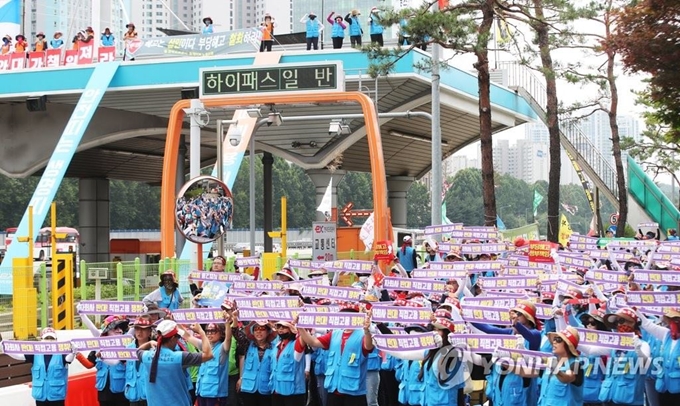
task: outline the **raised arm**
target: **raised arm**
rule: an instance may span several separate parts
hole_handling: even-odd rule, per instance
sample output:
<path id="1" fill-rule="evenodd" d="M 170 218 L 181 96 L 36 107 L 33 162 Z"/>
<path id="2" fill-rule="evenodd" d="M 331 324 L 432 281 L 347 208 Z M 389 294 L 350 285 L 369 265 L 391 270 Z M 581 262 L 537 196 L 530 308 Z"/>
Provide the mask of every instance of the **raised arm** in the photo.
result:
<path id="1" fill-rule="evenodd" d="M 306 23 L 308 19 L 308 14 L 305 14 L 300 20 L 301 23 Z"/>
<path id="2" fill-rule="evenodd" d="M 332 26 L 334 23 L 333 18 L 332 18 L 335 13 L 333 12 L 332 12 L 328 15 L 327 20 Z"/>

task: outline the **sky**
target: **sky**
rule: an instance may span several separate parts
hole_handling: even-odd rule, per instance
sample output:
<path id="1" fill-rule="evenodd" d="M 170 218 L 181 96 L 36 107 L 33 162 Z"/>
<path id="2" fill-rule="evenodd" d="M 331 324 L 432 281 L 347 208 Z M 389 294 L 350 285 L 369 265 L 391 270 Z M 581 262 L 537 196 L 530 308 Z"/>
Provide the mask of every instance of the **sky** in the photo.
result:
<path id="1" fill-rule="evenodd" d="M 617 85 L 619 92 L 619 115 L 630 115 L 638 117 L 641 129 L 644 128 L 641 116 L 643 109 L 635 103 L 636 98 L 632 91 L 643 91 L 645 87 L 643 80 L 646 75 L 638 74 L 632 75 L 624 72 L 622 64 L 617 59 Z M 585 86 L 577 84 L 571 84 L 563 80 L 558 80 L 557 88 L 559 101 L 567 106 L 577 102 L 583 103 L 597 98 L 597 90 L 593 85 Z M 587 54 L 582 50 L 564 49 L 552 52 L 553 59 L 556 64 L 565 64 L 571 61 L 583 61 L 583 66 L 600 66 L 606 60 Z M 474 55 L 458 55 L 449 59 L 449 63 L 458 68 L 474 72 L 473 64 L 476 59 Z M 520 126 L 493 135 L 495 140 L 512 140 L 524 138 L 524 126 Z M 493 68 L 496 60 L 500 62 L 517 60 L 517 57 L 506 51 L 497 51 L 489 54 L 491 68 Z M 591 21 L 576 25 L 579 32 L 598 33 L 603 30 L 603 25 Z M 461 149 L 456 155 L 465 155 L 471 158 L 476 158 L 479 147 L 478 142 Z M 449 58 L 453 54 L 444 49 L 444 56 Z M 542 83 L 545 83 L 538 71 L 533 74 L 540 78 Z"/>

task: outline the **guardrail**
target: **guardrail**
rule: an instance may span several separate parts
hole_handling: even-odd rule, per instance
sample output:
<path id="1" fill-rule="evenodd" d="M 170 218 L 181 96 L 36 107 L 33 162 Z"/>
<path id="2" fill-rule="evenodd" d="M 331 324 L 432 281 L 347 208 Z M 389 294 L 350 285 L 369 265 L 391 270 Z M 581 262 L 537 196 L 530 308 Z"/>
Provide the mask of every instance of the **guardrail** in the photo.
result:
<path id="1" fill-rule="evenodd" d="M 592 170 L 589 176 L 599 178 L 600 185 L 608 189 L 608 196 L 613 203 L 618 202 L 618 187 L 616 179 L 616 171 L 609 160 L 599 151 L 588 137 L 582 132 L 581 128 L 574 119 L 562 115 L 559 119 L 562 143 L 568 142 L 570 147 L 577 153 L 577 160 L 587 163 Z M 540 117 L 545 123 L 545 112 L 547 104 L 547 97 L 545 85 L 527 67 L 516 62 L 499 62 L 499 66 L 508 71 L 508 87 L 524 89 L 533 100 L 528 100 L 534 109 L 539 109 Z M 590 179 L 595 182 L 599 179 Z"/>
<path id="2" fill-rule="evenodd" d="M 664 231 L 670 228 L 678 229 L 680 222 L 680 211 L 656 185 L 636 162 L 630 157 L 628 157 L 627 167 L 628 179 L 628 190 L 631 196 L 643 207 L 645 211 L 653 220 L 659 224 L 660 228 Z"/>

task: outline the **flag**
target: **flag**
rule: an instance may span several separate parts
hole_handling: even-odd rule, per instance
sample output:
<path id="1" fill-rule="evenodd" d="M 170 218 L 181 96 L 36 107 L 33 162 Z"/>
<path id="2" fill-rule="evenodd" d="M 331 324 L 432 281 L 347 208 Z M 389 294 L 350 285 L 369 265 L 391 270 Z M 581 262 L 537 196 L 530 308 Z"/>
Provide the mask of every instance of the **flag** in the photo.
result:
<path id="1" fill-rule="evenodd" d="M 441 214 L 442 216 L 442 220 L 441 224 L 444 225 L 453 224 L 447 216 L 447 209 L 446 204 L 444 201 L 442 204 Z M 450 233 L 448 234 L 447 234 L 442 235 L 446 238 L 450 238 Z"/>
<path id="2" fill-rule="evenodd" d="M 506 230 L 506 226 L 505 225 L 499 216 L 497 214 L 497 221 L 496 219 L 497 225 L 498 230 Z"/>
<path id="3" fill-rule="evenodd" d="M 372 246 L 374 237 L 374 216 L 373 211 L 366 221 L 362 226 L 360 230 L 359 236 L 360 240 L 364 243 L 366 252 L 371 251 Z"/>
<path id="4" fill-rule="evenodd" d="M 561 205 L 565 211 L 566 211 L 572 215 L 575 215 L 578 211 L 578 207 L 574 205 L 574 206 L 562 203 Z"/>
<path id="5" fill-rule="evenodd" d="M 332 175 L 329 182 L 329 183 L 323 196 L 322 200 L 317 209 L 319 211 L 323 213 L 327 221 L 329 221 L 331 217 L 332 205 Z"/>
<path id="6" fill-rule="evenodd" d="M 502 45 L 506 44 L 511 41 L 512 34 L 510 28 L 504 18 L 500 17 L 496 19 L 495 30 L 495 35 L 497 45 Z"/>
<path id="7" fill-rule="evenodd" d="M 13 38 L 20 33 L 21 23 L 21 0 L 0 0 L 0 36 L 9 35 Z"/>
<path id="8" fill-rule="evenodd" d="M 560 223 L 558 241 L 562 246 L 566 247 L 570 237 L 573 232 L 567 219 L 565 215 L 562 213 Z"/>
<path id="9" fill-rule="evenodd" d="M 597 222 L 596 215 L 594 214 L 589 225 L 589 230 L 588 235 L 591 236 L 595 236 L 599 235 L 599 232 L 597 230 Z"/>
<path id="10" fill-rule="evenodd" d="M 543 199 L 543 196 L 535 190 L 534 189 L 534 194 L 533 207 L 534 217 L 538 215 L 537 214 L 538 208 Z"/>

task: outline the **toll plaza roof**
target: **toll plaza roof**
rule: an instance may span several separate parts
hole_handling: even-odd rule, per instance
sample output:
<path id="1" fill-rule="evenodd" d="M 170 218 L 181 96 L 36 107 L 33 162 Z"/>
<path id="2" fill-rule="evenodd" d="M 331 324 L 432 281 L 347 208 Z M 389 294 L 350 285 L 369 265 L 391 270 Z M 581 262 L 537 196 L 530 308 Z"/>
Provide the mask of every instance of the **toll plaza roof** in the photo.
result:
<path id="1" fill-rule="evenodd" d="M 252 65 L 256 54 L 249 53 L 207 58 L 185 58 L 123 62 L 116 73 L 67 172 L 69 177 L 98 177 L 159 183 L 161 178 L 167 118 L 174 103 L 181 98 L 181 90 L 198 87 L 200 68 L 227 68 Z M 324 105 L 312 104 L 274 106 L 284 120 L 282 126 L 261 126 L 255 135 L 256 152 L 266 151 L 282 157 L 306 169 L 322 168 L 341 155 L 342 170 L 371 172 L 364 123 L 359 105 L 345 104 Z M 29 137 L 39 137 L 34 132 L 39 131 L 40 153 L 16 163 L 0 164 L 0 170 L 11 176 L 24 176 L 41 173 L 93 70 L 93 66 L 75 66 L 0 73 L 0 117 L 7 112 L 12 121 L 11 128 Z M 391 74 L 374 79 L 367 74 L 369 63 L 367 54 L 353 49 L 314 51 L 283 51 L 280 62 L 284 64 L 310 64 L 334 61 L 343 63 L 345 91 L 362 91 L 372 98 L 379 113 L 431 112 L 431 81 L 428 73 L 417 70 L 414 66 L 431 58 L 425 51 L 413 50 L 397 62 Z M 451 67 L 442 70 L 440 87 L 442 148 L 445 158 L 479 138 L 479 128 L 477 79 L 474 74 Z M 412 115 L 408 117 L 380 117 L 382 143 L 387 175 L 420 177 L 429 171 L 431 164 L 431 124 L 428 118 Z M 528 104 L 512 90 L 492 83 L 492 116 L 494 133 L 538 118 Z M 204 166 L 216 160 L 215 120 L 232 118 L 235 106 L 211 110 L 209 123 L 202 131 L 201 161 Z M 47 112 L 28 112 L 24 105 L 26 97 L 47 96 Z M 344 119 L 351 132 L 341 135 L 329 132 L 330 116 Z M 265 116 L 270 106 L 260 106 Z M 50 120 L 37 119 L 46 113 Z M 187 135 L 189 126 L 187 117 L 185 124 Z"/>

